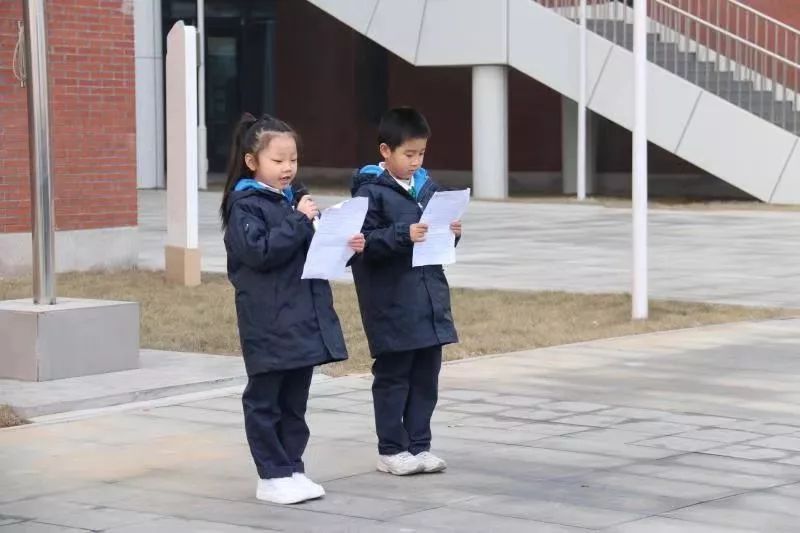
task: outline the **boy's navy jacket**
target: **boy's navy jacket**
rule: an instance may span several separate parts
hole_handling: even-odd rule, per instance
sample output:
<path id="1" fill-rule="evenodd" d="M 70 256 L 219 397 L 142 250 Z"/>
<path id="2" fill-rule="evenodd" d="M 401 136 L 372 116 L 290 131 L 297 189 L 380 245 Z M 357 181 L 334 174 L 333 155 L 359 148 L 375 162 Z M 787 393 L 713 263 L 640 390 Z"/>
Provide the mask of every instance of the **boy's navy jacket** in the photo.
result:
<path id="1" fill-rule="evenodd" d="M 302 280 L 301 276 L 307 253 L 314 231 L 311 221 L 301 212 L 295 211 L 285 195 L 240 180 L 240 185 L 229 196 L 230 215 L 224 238 L 227 254 L 228 277 L 235 288 L 235 300 L 241 345 L 248 375 L 318 365 L 348 358 L 339 320 L 335 312 L 329 282 L 322 280 Z"/>
<path id="2" fill-rule="evenodd" d="M 452 317 L 449 287 L 442 266 L 428 266 L 412 268 L 413 243 L 410 238 L 409 227 L 420 220 L 423 209 L 439 187 L 430 179 L 423 168 L 414 174 L 414 189 L 418 192 L 415 199 L 379 166 L 370 165 L 354 173 L 351 195 L 369 198 L 369 207 L 363 229 L 366 240 L 364 253 L 356 256 L 352 263 L 352 268 L 364 327 L 373 357 L 389 352 L 399 352 L 459 342 Z"/>

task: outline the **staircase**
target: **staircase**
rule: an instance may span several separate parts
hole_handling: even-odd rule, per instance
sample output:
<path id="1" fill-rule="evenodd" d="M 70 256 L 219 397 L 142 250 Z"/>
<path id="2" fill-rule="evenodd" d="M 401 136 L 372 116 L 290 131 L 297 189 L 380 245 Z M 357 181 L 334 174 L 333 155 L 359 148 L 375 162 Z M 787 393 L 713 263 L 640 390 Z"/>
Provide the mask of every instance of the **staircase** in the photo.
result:
<path id="1" fill-rule="evenodd" d="M 765 202 L 800 205 L 800 32 L 735 0 L 641 0 L 648 3 L 648 140 Z M 575 101 L 578 94 L 578 0 L 308 0 L 414 65 L 425 66 L 504 64 L 515 68 Z M 587 0 L 589 109 L 630 130 L 633 126 L 633 10 L 625 0 Z"/>

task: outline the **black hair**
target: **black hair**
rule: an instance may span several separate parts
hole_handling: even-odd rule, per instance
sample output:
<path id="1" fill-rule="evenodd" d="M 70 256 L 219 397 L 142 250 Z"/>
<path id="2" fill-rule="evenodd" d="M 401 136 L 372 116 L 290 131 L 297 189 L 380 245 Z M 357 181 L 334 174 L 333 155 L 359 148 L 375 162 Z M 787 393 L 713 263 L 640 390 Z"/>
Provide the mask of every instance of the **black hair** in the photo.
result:
<path id="1" fill-rule="evenodd" d="M 428 139 L 431 135 L 431 130 L 429 125 L 423 114 L 411 107 L 396 107 L 385 112 L 381 119 L 378 130 L 378 144 L 385 144 L 392 150 L 394 150 L 405 142 L 411 139 Z"/>
<path id="2" fill-rule="evenodd" d="M 299 145 L 299 138 L 295 131 L 286 123 L 269 115 L 263 115 L 258 119 L 250 113 L 244 113 L 235 127 L 227 171 L 227 177 L 220 209 L 220 215 L 223 229 L 226 228 L 230 213 L 228 202 L 230 194 L 234 189 L 238 181 L 243 177 L 253 177 L 254 173 L 245 163 L 245 155 L 250 154 L 256 155 L 268 146 L 270 141 L 276 136 L 282 134 L 291 135 Z"/>

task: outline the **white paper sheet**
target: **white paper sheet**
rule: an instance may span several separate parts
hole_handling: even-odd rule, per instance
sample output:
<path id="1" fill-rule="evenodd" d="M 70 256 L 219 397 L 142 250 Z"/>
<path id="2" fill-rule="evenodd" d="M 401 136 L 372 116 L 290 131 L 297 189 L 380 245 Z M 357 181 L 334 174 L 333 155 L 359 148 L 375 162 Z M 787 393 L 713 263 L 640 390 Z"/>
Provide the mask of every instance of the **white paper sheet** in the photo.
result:
<path id="1" fill-rule="evenodd" d="M 358 197 L 335 205 L 323 211 L 319 223 L 308 252 L 301 279 L 324 279 L 329 280 L 342 278 L 347 275 L 346 264 L 354 253 L 347 243 L 349 239 L 361 232 L 368 208 L 368 198 Z"/>
<path id="2" fill-rule="evenodd" d="M 431 199 L 423 212 L 420 222 L 428 224 L 428 230 L 425 241 L 414 244 L 412 263 L 413 267 L 429 265 L 448 265 L 456 262 L 455 243 L 455 235 L 450 229 L 450 224 L 455 221 L 461 220 L 470 200 L 470 188 L 465 190 L 436 192 Z"/>

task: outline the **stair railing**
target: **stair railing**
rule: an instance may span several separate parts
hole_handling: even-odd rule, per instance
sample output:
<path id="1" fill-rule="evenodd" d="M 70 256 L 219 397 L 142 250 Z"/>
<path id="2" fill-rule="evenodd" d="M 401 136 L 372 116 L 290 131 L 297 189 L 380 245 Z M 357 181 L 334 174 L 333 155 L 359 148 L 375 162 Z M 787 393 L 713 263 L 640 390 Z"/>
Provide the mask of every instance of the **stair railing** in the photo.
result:
<path id="1" fill-rule="evenodd" d="M 800 31 L 735 0 L 646 0 L 648 5 L 649 34 L 657 37 L 649 39 L 648 59 L 658 65 L 795 134 L 800 133 Z M 633 0 L 586 0 L 589 29 L 623 47 L 632 49 Z M 580 0 L 533 0 L 576 22 L 579 17 Z M 656 46 L 653 39 L 672 46 Z"/>

